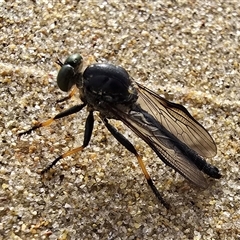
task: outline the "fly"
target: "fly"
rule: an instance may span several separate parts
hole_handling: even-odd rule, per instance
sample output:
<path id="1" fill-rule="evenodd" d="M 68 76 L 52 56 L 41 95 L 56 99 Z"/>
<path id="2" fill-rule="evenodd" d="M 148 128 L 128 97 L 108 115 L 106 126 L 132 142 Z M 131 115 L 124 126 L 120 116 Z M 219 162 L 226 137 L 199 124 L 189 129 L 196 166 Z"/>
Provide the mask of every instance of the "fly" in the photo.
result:
<path id="1" fill-rule="evenodd" d="M 89 111 L 85 126 L 83 145 L 67 152 L 57 158 L 40 173 L 44 174 L 60 160 L 68 156 L 81 151 L 88 145 L 91 138 L 94 122 L 93 112 L 98 111 L 103 122 L 106 127 L 115 138 L 128 150 L 135 155 L 144 174 L 148 184 L 156 196 L 167 209 L 170 205 L 165 201 L 155 186 L 143 162 L 142 158 L 137 152 L 134 146 L 119 132 L 107 120 L 112 119 L 120 120 L 150 146 L 152 149 L 163 162 L 174 169 L 189 181 L 202 188 L 207 188 L 208 185 L 203 173 L 218 180 L 221 176 L 218 168 L 206 162 L 205 157 L 213 157 L 216 153 L 217 149 L 213 139 L 204 127 L 197 122 L 183 106 L 169 101 L 160 96 L 154 92 L 133 80 L 124 68 L 107 63 L 96 63 L 90 65 L 83 71 L 83 58 L 78 54 L 73 54 L 67 58 L 63 64 L 59 59 L 57 63 L 61 66 L 57 78 L 57 84 L 62 91 L 68 92 L 73 86 L 77 87 L 82 103 L 58 114 L 54 117 L 38 124 L 27 131 L 18 134 L 21 136 L 29 133 L 38 128 L 50 125 L 54 120 L 76 113 L 86 107 Z"/>

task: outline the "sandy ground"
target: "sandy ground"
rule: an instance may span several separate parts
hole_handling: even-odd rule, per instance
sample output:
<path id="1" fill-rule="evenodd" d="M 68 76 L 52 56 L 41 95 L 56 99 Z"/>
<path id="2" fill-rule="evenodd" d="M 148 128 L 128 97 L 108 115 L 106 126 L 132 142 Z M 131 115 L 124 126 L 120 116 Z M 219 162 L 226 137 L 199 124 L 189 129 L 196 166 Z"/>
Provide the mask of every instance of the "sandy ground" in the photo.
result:
<path id="1" fill-rule="evenodd" d="M 126 1 L 63 1 L 31 0 L 6 1 L 0 0 L 0 95 L 0 131 L 1 135 L 0 164 L 0 239 L 199 239 L 240 239 L 240 182 L 239 173 L 240 151 L 239 143 L 240 129 L 240 76 L 239 71 L 240 49 L 239 45 L 240 31 L 240 1 L 143 1 L 137 0 L 133 3 Z M 63 60 L 72 53 L 81 53 L 86 61 L 93 60 L 110 62 L 125 67 L 134 79 L 170 100 L 184 105 L 198 121 L 204 125 L 215 139 L 218 150 L 217 156 L 206 160 L 219 168 L 223 176 L 220 180 L 209 180 L 209 188 L 203 191 L 190 184 L 174 171 L 161 162 L 148 146 L 122 124 L 115 121 L 114 126 L 130 139 L 142 156 L 157 187 L 171 207 L 168 211 L 160 204 L 149 188 L 134 156 L 118 143 L 105 128 L 96 112 L 94 131 L 90 145 L 83 152 L 62 160 L 47 176 L 41 177 L 39 171 L 45 167 L 60 154 L 82 144 L 86 110 L 58 121 L 50 126 L 18 139 L 17 133 L 28 129 L 38 121 L 46 120 L 61 111 L 80 102 L 77 96 L 65 103 L 56 104 L 56 100 L 66 96 L 57 88 L 56 77 L 59 68 L 55 62 L 57 58 Z"/>

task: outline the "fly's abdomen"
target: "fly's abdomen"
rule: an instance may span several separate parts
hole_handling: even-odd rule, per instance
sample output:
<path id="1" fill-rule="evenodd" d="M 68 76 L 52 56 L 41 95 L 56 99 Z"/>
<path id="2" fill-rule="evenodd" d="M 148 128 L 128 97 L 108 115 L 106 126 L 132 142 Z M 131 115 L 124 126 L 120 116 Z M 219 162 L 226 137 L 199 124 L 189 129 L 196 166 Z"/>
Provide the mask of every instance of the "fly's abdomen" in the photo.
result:
<path id="1" fill-rule="evenodd" d="M 173 168 L 182 175 L 189 180 L 195 184 L 203 188 L 207 188 L 207 183 L 201 171 L 214 178 L 220 178 L 221 176 L 217 168 L 207 163 L 206 160 L 199 155 L 176 137 L 157 121 L 153 116 L 146 112 L 147 111 L 142 110 L 140 106 L 136 106 L 133 111 L 130 112 L 128 117 L 129 127 L 151 147 L 162 161 L 169 166 Z"/>

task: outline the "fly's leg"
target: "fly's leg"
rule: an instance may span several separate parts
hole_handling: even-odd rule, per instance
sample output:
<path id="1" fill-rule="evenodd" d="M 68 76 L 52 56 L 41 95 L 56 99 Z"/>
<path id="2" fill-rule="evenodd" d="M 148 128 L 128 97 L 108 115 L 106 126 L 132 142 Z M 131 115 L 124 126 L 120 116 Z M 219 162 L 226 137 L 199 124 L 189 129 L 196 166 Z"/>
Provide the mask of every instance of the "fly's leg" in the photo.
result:
<path id="1" fill-rule="evenodd" d="M 78 112 L 84 107 L 87 105 L 84 102 L 83 104 L 77 105 L 70 108 L 65 111 L 62 112 L 58 114 L 54 117 L 49 119 L 34 126 L 30 129 L 24 132 L 19 133 L 18 135 L 19 137 L 25 134 L 28 134 L 35 130 L 39 128 L 44 127 L 49 125 L 57 119 L 59 119 L 70 115 Z"/>
<path id="2" fill-rule="evenodd" d="M 104 124 L 114 137 L 125 147 L 131 152 L 135 155 L 142 170 L 144 174 L 148 184 L 151 188 L 153 192 L 160 202 L 168 209 L 170 208 L 169 204 L 165 202 L 161 195 L 155 186 L 143 162 L 142 158 L 137 152 L 135 148 L 130 142 L 128 139 L 127 139 L 120 133 L 111 125 L 109 124 L 107 119 L 103 119 Z"/>
<path id="3" fill-rule="evenodd" d="M 66 101 L 70 99 L 74 96 L 78 89 L 75 85 L 71 91 L 68 96 L 62 98 L 56 101 L 56 103 L 58 103 Z"/>
<path id="4" fill-rule="evenodd" d="M 86 121 L 85 126 L 84 138 L 83 145 L 74 149 L 71 150 L 61 155 L 57 158 L 49 165 L 44 169 L 41 172 L 41 174 L 43 174 L 50 170 L 57 162 L 66 157 L 74 154 L 81 151 L 88 145 L 91 138 L 94 122 L 93 111 L 90 111 Z"/>

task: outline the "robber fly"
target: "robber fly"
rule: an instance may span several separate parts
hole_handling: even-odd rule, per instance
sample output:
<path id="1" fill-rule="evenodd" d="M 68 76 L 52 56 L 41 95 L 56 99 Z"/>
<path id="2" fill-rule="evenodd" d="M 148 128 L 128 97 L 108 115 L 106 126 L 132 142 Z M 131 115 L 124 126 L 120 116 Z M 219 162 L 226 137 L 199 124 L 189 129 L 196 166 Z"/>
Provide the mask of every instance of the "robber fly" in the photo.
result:
<path id="1" fill-rule="evenodd" d="M 150 146 L 152 149 L 163 162 L 174 169 L 191 182 L 202 188 L 206 188 L 208 185 L 203 173 L 213 178 L 219 179 L 221 175 L 216 167 L 209 164 L 203 157 L 213 157 L 216 153 L 216 146 L 212 138 L 205 128 L 197 122 L 183 106 L 175 103 L 170 102 L 132 79 L 124 68 L 107 63 L 96 63 L 90 65 L 83 71 L 83 58 L 78 54 L 73 54 L 67 58 L 63 64 L 59 59 L 57 62 L 61 67 L 57 77 L 57 84 L 62 91 L 68 92 L 73 86 L 77 87 L 82 103 L 71 108 L 42 123 L 37 124 L 29 130 L 21 133 L 19 135 L 27 134 L 36 129 L 50 124 L 55 120 L 80 111 L 86 106 L 89 113 L 85 125 L 85 129 L 83 145 L 67 152 L 57 158 L 48 166 L 42 170 L 42 174 L 46 172 L 56 164 L 59 160 L 75 153 L 83 150 L 89 143 L 92 133 L 94 122 L 93 112 L 98 111 L 103 122 L 106 127 L 115 138 L 128 150 L 135 155 L 149 185 L 156 196 L 165 207 L 169 207 L 155 186 L 143 162 L 142 158 L 137 152 L 134 146 L 119 132 L 109 123 L 108 119 L 113 119 L 120 120 Z"/>

